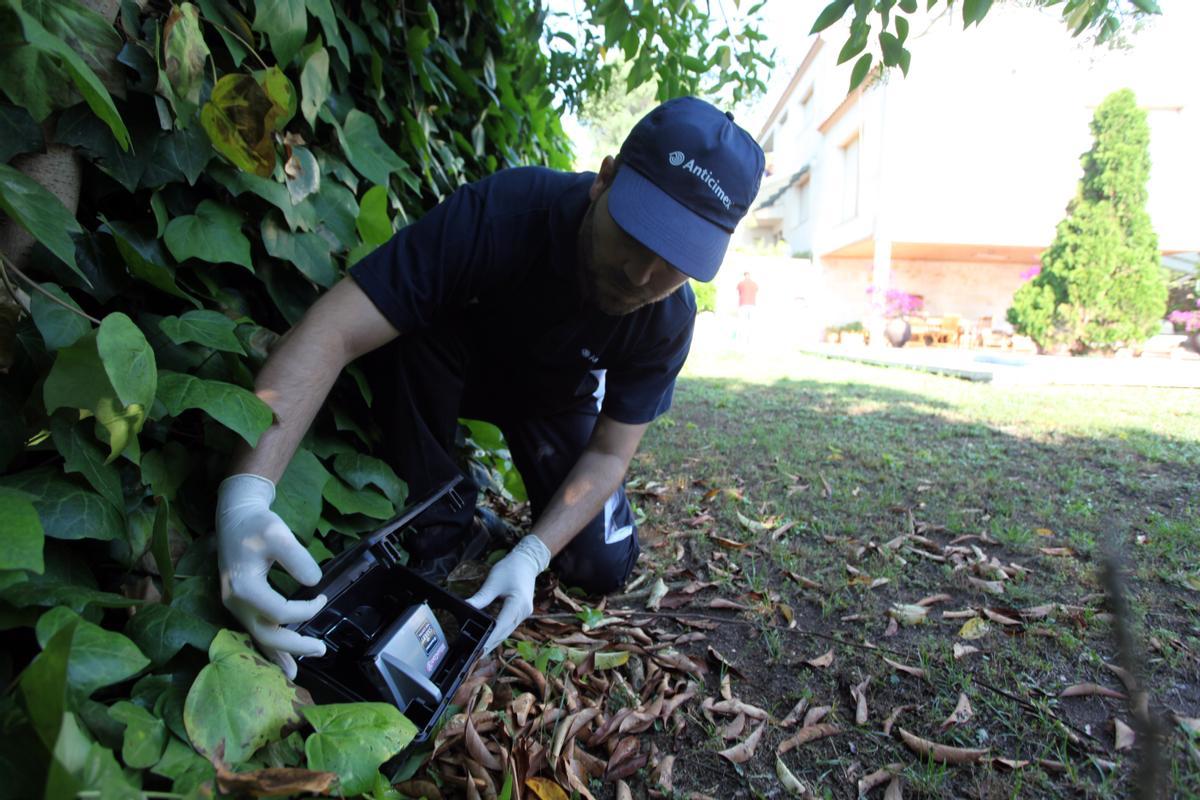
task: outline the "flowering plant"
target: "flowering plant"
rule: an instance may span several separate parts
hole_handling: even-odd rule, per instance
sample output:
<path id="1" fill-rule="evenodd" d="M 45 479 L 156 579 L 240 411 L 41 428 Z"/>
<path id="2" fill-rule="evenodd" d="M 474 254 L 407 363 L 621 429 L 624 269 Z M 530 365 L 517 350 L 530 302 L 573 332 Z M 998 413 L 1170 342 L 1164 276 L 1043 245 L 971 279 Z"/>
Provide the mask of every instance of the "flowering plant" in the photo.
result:
<path id="1" fill-rule="evenodd" d="M 924 303 L 923 298 L 919 295 L 912 294 L 896 289 L 888 289 L 879 299 L 877 287 L 872 286 L 867 289 L 867 294 L 872 296 L 873 300 L 880 308 L 885 317 L 901 317 L 922 310 Z"/>
<path id="2" fill-rule="evenodd" d="M 1200 299 L 1197 299 L 1197 310 L 1179 310 L 1173 311 L 1167 316 L 1167 320 L 1175 324 L 1183 326 L 1185 331 L 1189 333 L 1196 331 L 1200 331 Z"/>

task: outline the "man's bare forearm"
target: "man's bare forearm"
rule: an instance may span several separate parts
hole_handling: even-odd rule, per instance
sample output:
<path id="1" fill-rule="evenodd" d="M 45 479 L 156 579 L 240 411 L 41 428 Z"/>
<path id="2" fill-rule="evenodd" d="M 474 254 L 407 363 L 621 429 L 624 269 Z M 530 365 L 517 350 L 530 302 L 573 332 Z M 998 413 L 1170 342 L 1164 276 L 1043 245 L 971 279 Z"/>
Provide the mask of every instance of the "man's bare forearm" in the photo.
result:
<path id="1" fill-rule="evenodd" d="M 554 557 L 603 509 L 606 502 L 619 486 L 627 469 L 628 461 L 618 455 L 585 450 L 553 497 L 546 510 L 534 525 L 531 532 L 542 540 Z"/>
<path id="2" fill-rule="evenodd" d="M 293 329 L 282 338 L 256 377 L 255 392 L 275 413 L 276 421 L 261 437 L 253 450 L 243 443 L 235 453 L 230 473 L 252 473 L 278 482 L 342 369 L 355 358 L 395 337 L 397 333 L 351 279 L 345 279 L 317 302 Z"/>

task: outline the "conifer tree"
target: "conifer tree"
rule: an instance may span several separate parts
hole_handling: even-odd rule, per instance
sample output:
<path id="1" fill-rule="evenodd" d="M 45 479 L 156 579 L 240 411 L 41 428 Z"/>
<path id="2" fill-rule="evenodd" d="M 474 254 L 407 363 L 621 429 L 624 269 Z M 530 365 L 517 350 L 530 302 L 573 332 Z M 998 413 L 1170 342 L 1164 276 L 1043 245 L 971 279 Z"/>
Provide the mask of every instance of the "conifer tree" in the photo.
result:
<path id="1" fill-rule="evenodd" d="M 1030 336 L 1043 351 L 1067 349 L 1078 353 L 1138 343 L 1155 334 L 1166 309 L 1167 287 L 1160 261 L 1157 238 L 1145 206 L 1150 165 L 1148 123 L 1131 90 L 1123 89 L 1110 94 L 1097 109 L 1090 126 L 1095 140 L 1091 149 L 1082 156 L 1083 178 L 1051 245 L 1042 256 L 1042 271 L 1017 291 L 1007 317 L 1018 333 Z"/>

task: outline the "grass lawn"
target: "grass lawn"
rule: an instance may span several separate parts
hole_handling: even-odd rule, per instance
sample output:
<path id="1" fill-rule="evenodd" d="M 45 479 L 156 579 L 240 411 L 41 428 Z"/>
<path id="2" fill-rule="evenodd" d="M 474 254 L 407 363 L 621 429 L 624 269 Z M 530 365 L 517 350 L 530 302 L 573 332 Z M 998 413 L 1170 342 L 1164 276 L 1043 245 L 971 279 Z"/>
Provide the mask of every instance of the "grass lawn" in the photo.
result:
<path id="1" fill-rule="evenodd" d="M 728 694 L 782 719 L 802 699 L 831 709 L 822 721 L 841 731 L 787 750 L 781 762 L 818 796 L 855 797 L 862 776 L 892 764 L 906 797 L 1133 796 L 1136 764 L 1150 752 L 1172 796 L 1200 796 L 1200 735 L 1186 732 L 1200 711 L 1200 393 L 1176 390 L 996 387 L 898 369 L 863 366 L 776 350 L 761 353 L 697 348 L 678 384 L 672 411 L 652 425 L 631 470 L 631 494 L 644 518 L 642 568 L 672 588 L 711 582 L 686 608 L 725 619 L 686 651 L 711 667 L 702 695 L 716 698 L 719 678 L 728 671 Z M 751 758 L 737 765 L 715 754 L 746 735 L 726 737 L 730 720 L 689 704 L 683 733 L 658 732 L 657 747 L 674 755 L 673 792 L 721 797 L 780 795 L 775 750 L 799 728 L 768 723 Z M 1066 687 L 1090 683 L 1127 693 L 1122 676 L 1105 665 L 1132 665 L 1145 688 L 1162 745 L 1117 749 L 1114 721 L 1142 730 L 1129 701 L 1103 695 L 1061 696 Z M 1116 646 L 1118 624 L 1100 576 L 1106 552 L 1115 553 L 1133 645 L 1123 655 Z M 947 765 L 919 756 L 901 740 L 900 730 L 941 744 L 981 750 L 974 763 Z M 889 609 L 926 601 L 924 623 L 890 625 Z M 942 726 L 964 695 L 971 708 L 959 724 Z M 741 609 L 711 604 L 713 596 L 735 601 Z M 925 672 L 915 676 L 884 659 Z"/>

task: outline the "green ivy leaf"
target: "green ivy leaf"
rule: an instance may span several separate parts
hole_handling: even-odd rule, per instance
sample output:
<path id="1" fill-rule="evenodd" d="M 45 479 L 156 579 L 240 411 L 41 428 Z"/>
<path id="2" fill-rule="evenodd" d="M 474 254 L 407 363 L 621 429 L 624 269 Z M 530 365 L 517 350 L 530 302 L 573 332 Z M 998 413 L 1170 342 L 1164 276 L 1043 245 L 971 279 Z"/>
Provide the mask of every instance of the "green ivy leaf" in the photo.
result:
<path id="1" fill-rule="evenodd" d="M 132 224 L 121 221 L 107 221 L 99 228 L 112 236 L 123 259 L 133 275 L 166 293 L 187 300 L 199 308 L 201 303 L 177 285 L 173 268 L 167 265 L 167 259 L 157 238 L 144 235 Z"/>
<path id="2" fill-rule="evenodd" d="M 301 113 L 312 129 L 316 130 L 317 114 L 324 105 L 329 96 L 331 87 L 329 76 L 329 54 L 323 47 L 313 52 L 305 62 L 301 72 Z"/>
<path id="3" fill-rule="evenodd" d="M 82 311 L 78 305 L 61 287 L 53 283 L 42 283 L 41 287 L 67 305 L 69 309 L 47 298 L 39 292 L 35 292 L 30 295 L 30 310 L 32 318 L 48 349 L 55 350 L 72 345 L 80 338 L 92 330 L 91 323 L 82 316 Z"/>
<path id="4" fill-rule="evenodd" d="M 4 532 L 4 547 L 0 549 L 0 570 L 27 570 L 41 574 L 44 570 L 43 553 L 45 534 L 30 495 L 12 488 L 0 487 L 0 531 Z"/>
<path id="5" fill-rule="evenodd" d="M 269 255 L 294 265 L 312 281 L 325 288 L 332 286 L 337 281 L 337 272 L 333 263 L 328 242 L 317 233 L 292 233 L 278 223 L 278 219 L 273 213 L 263 218 L 261 230 L 263 244 Z"/>
<path id="6" fill-rule="evenodd" d="M 125 727 L 122 748 L 122 759 L 127 766 L 136 769 L 144 769 L 154 766 L 161 758 L 166 744 L 168 733 L 164 722 L 142 707 L 126 700 L 121 700 L 109 707 L 108 714 Z"/>
<path id="7" fill-rule="evenodd" d="M 173 657 L 185 646 L 189 645 L 203 652 L 207 651 L 218 630 L 216 626 L 182 609 L 159 603 L 146 605 L 131 617 L 125 628 L 125 633 L 151 661 L 155 667 L 160 667 Z"/>
<path id="8" fill-rule="evenodd" d="M 45 788 L 45 797 L 68 797 L 87 796 L 88 791 L 107 800 L 143 800 L 143 793 L 131 785 L 124 772 L 111 751 L 91 738 L 85 725 L 81 725 L 74 713 L 63 713 L 58 737 L 52 750 L 52 757 Z M 86 725 L 96 725 L 99 719 L 88 720 L 85 714 L 81 713 Z M 93 707 L 103 712 L 103 706 L 94 703 Z"/>
<path id="9" fill-rule="evenodd" d="M 277 485 L 276 497 L 272 508 L 277 513 L 300 540 L 306 542 L 311 538 L 320 518 L 324 488 L 331 476 L 314 454 L 307 449 L 301 448 L 295 454 Z"/>
<path id="10" fill-rule="evenodd" d="M 378 185 L 369 189 L 363 196 L 356 224 L 359 234 L 364 242 L 373 246 L 383 244 L 391 238 L 393 231 L 392 221 L 388 213 L 388 190 L 386 186 Z"/>
<path id="11" fill-rule="evenodd" d="M 195 5 L 186 2 L 179 5 L 173 5 L 167 20 L 163 25 L 162 34 L 164 61 L 160 87 L 165 83 L 169 91 L 163 92 L 171 103 L 180 126 L 185 128 L 192 119 L 199 104 L 205 76 L 204 70 L 210 51 L 204 39 L 199 22 L 199 11 Z"/>
<path id="12" fill-rule="evenodd" d="M 154 353 L 142 332 L 128 316 L 119 311 L 108 315 L 103 319 L 97 334 L 96 341 L 98 352 L 108 378 L 122 404 L 130 409 L 149 409 L 155 398 L 157 379 L 157 371 Z"/>
<path id="13" fill-rule="evenodd" d="M 106 461 L 104 453 L 95 443 L 94 439 L 85 434 L 78 425 L 73 425 L 61 415 L 55 415 L 51 422 L 51 431 L 54 444 L 65 460 L 65 472 L 81 474 L 95 490 L 118 511 L 123 513 L 125 506 L 120 477 L 116 467 Z"/>
<path id="14" fill-rule="evenodd" d="M 23 492 L 31 497 L 45 535 L 54 538 L 68 540 L 87 538 L 107 541 L 124 536 L 124 521 L 116 509 L 99 495 L 81 488 L 55 468 L 41 467 L 0 478 L 0 484 Z"/>
<path id="15" fill-rule="evenodd" d="M 240 229 L 245 218 L 240 211 L 211 200 L 200 201 L 195 214 L 177 217 L 168 222 L 163 240 L 176 260 L 183 261 L 192 257 L 211 263 L 235 263 L 254 271 L 250 253 L 250 242 Z"/>
<path id="16" fill-rule="evenodd" d="M 202 309 L 186 312 L 179 316 L 169 316 L 159 320 L 159 327 L 174 344 L 195 343 L 221 351 L 246 355 L 235 334 L 236 323 L 224 314 L 213 310 Z"/>
<path id="17" fill-rule="evenodd" d="M 96 115 L 106 123 L 122 148 L 128 150 L 130 146 L 130 136 L 107 90 L 96 74 L 80 56 L 62 39 L 46 30 L 39 21 L 18 7 L 14 11 L 23 26 L 26 42 L 42 52 L 57 57 L 76 88 Z"/>
<path id="18" fill-rule="evenodd" d="M 303 715 L 315 729 L 305 742 L 308 769 L 337 772 L 340 780 L 339 791 L 346 796 L 362 794 L 374 786 L 379 767 L 411 742 L 418 732 L 416 726 L 391 704 L 366 702 L 310 706 L 302 708 Z"/>
<path id="19" fill-rule="evenodd" d="M 344 125 L 337 128 L 338 139 L 351 165 L 361 174 L 374 184 L 388 185 L 390 173 L 401 171 L 405 166 L 403 160 L 386 144 L 380 136 L 376 122 L 373 118 L 357 109 L 352 109 L 348 114 Z"/>
<path id="20" fill-rule="evenodd" d="M 153 494 L 174 501 L 178 489 L 187 477 L 193 465 L 191 454 L 178 441 L 168 441 L 161 449 L 151 450 L 143 454 L 140 464 L 142 479 L 150 488 Z"/>
<path id="21" fill-rule="evenodd" d="M 171 737 L 159 762 L 150 769 L 153 773 L 171 779 L 173 792 L 190 797 L 202 797 L 206 793 L 200 788 L 206 785 L 211 786 L 216 779 L 215 768 L 207 759 L 195 752 L 191 746 L 179 738 Z"/>
<path id="22" fill-rule="evenodd" d="M 306 0 L 306 5 L 310 13 L 319 20 L 323 31 L 325 40 L 337 53 L 340 61 L 346 69 L 351 69 L 351 63 L 345 42 L 339 30 L 334 10 L 329 0 Z"/>
<path id="23" fill-rule="evenodd" d="M 193 125 L 184 129 L 161 133 L 155 138 L 153 156 L 148 162 L 142 178 L 142 185 L 153 187 L 165 185 L 180 176 L 186 179 L 189 185 L 194 185 L 213 156 L 213 148 L 202 127 Z"/>
<path id="24" fill-rule="evenodd" d="M 170 603 L 174 594 L 175 572 L 170 550 L 169 541 L 170 504 L 166 499 L 160 499 L 155 509 L 150 551 L 153 557 L 163 585 L 163 603 Z"/>
<path id="25" fill-rule="evenodd" d="M 353 192 L 335 181 L 324 180 L 320 189 L 311 199 L 312 207 L 316 215 L 321 221 L 318 231 L 330 242 L 336 252 L 344 252 L 355 238 L 356 228 L 356 220 L 359 210 L 358 204 Z"/>
<path id="26" fill-rule="evenodd" d="M 304 43 L 307 33 L 307 15 L 305 9 L 304 0 L 259 0 L 255 3 L 256 13 L 252 27 L 254 31 L 267 34 L 272 51 L 281 66 L 287 67 L 296 53 Z"/>
<path id="27" fill-rule="evenodd" d="M 196 750 L 210 759 L 219 758 L 233 766 L 244 762 L 263 745 L 279 739 L 282 728 L 299 721 L 294 707 L 297 702 L 296 692 L 276 665 L 270 664 L 251 648 L 247 635 L 220 630 L 209 647 L 210 663 L 203 668 L 188 692 L 184 709 L 184 721 L 188 735 Z"/>
<path id="28" fill-rule="evenodd" d="M 75 623 L 69 622 L 61 628 L 43 645 L 43 649 L 20 675 L 19 684 L 29 718 L 36 733 L 48 750 L 53 750 L 67 707 L 68 666 Z"/>
<path id="29" fill-rule="evenodd" d="M 285 185 L 270 178 L 263 178 L 247 172 L 237 172 L 223 168 L 210 170 L 208 174 L 237 197 L 247 191 L 251 192 L 279 209 L 284 215 L 290 229 L 314 230 L 318 224 L 317 215 L 312 205 L 307 202 L 296 204 L 292 202 L 290 193 Z M 328 181 L 324 185 L 331 185 Z"/>
<path id="30" fill-rule="evenodd" d="M 86 697 L 103 687 L 119 683 L 137 674 L 150 663 L 133 642 L 120 633 L 109 631 L 83 619 L 74 610 L 58 606 L 44 614 L 37 620 L 36 633 L 39 644 L 45 648 L 59 630 L 73 630 L 68 667 L 68 686 Z"/>
<path id="31" fill-rule="evenodd" d="M 361 490 L 368 485 L 373 485 L 381 489 L 393 505 L 398 508 L 404 505 L 407 495 L 407 487 L 387 463 L 377 458 L 360 453 L 338 453 L 334 460 L 334 468 L 338 475 L 356 490 Z"/>
<path id="32" fill-rule="evenodd" d="M 284 130 L 287 124 L 294 116 L 297 109 L 297 100 L 295 90 L 290 81 L 277 65 L 255 75 L 273 107 L 270 117 L 270 127 L 277 132 Z"/>
<path id="33" fill-rule="evenodd" d="M 71 214 L 56 197 L 35 181 L 7 164 L 0 164 L 0 209 L 24 228 L 76 273 L 89 287 L 91 283 L 79 268 L 75 259 L 75 247 L 71 234 L 82 233 L 82 229 Z"/>
<path id="34" fill-rule="evenodd" d="M 25 107 L 0 104 L 0 163 L 6 163 L 19 154 L 42 151 L 44 144 L 43 131 Z M 0 68 L 4 65 L 0 60 Z"/>
<path id="35" fill-rule="evenodd" d="M 331 477 L 325 484 L 322 496 L 342 514 L 362 514 L 377 519 L 390 519 L 395 513 L 395 509 L 385 497 L 371 490 L 353 491 L 337 477 Z"/>
<path id="36" fill-rule="evenodd" d="M 260 435 L 271 425 L 274 417 L 269 406 L 252 393 L 238 386 L 224 382 L 199 378 L 191 375 L 163 370 L 158 373 L 158 398 L 166 407 L 169 414 L 175 417 L 187 409 L 198 408 L 238 434 L 252 447 L 256 444 Z"/>

